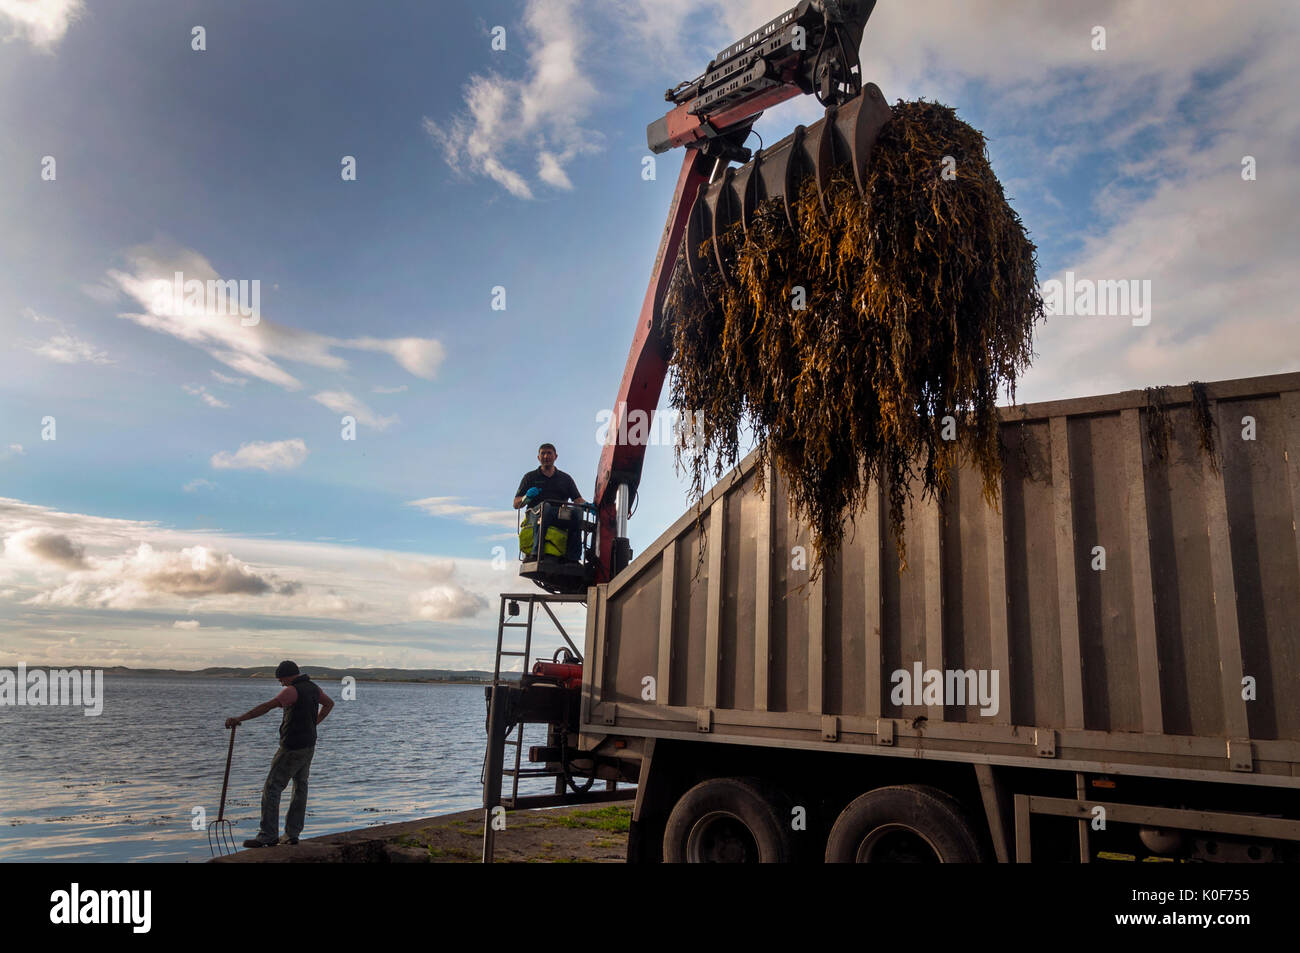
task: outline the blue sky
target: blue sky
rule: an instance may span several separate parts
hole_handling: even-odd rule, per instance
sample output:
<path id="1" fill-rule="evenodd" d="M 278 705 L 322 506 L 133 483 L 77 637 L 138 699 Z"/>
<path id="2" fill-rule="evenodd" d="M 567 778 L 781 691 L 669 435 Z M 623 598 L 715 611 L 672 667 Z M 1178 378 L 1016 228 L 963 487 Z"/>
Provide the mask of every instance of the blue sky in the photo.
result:
<path id="1" fill-rule="evenodd" d="M 786 7 L 784 3 L 527 0 L 508 3 L 383 3 L 0 0 L 0 330 L 0 535 L 0 660 L 167 665 L 253 664 L 299 652 L 320 664 L 485 667 L 495 620 L 495 592 L 514 587 L 511 495 L 543 439 L 559 446 L 559 464 L 590 495 L 598 459 L 597 416 L 613 404 L 681 157 L 659 156 L 655 181 L 641 178 L 645 125 L 666 111 L 662 90 L 696 74 L 718 49 Z M 1296 12 L 1281 5 L 1099 3 L 1090 5 L 880 0 L 861 47 L 865 74 L 892 99 L 939 98 L 988 135 L 992 162 L 1039 248 L 1040 275 L 1152 281 L 1151 324 L 1110 317 L 1049 319 L 1035 340 L 1039 357 L 1017 391 L 1021 402 L 1300 368 L 1290 271 L 1297 247 L 1295 68 Z M 180 266 L 193 275 L 260 282 L 259 324 L 151 313 L 140 290 Z M 668 447 L 649 448 L 632 548 L 645 549 L 688 505 Z M 820 114 L 808 97 L 773 110 L 756 128 L 768 143 Z M 340 439 L 343 414 L 357 418 L 356 440 Z M 343 156 L 356 157 L 356 181 L 340 177 Z M 206 51 L 191 49 L 194 26 L 205 28 Z M 1245 155 L 1256 159 L 1257 179 L 1240 176 Z M 506 50 L 491 49 L 496 25 L 505 26 Z M 490 307 L 495 286 L 506 289 L 505 310 Z M 42 440 L 45 417 L 55 418 L 57 439 Z M 45 156 L 56 160 L 54 181 L 41 178 Z"/>

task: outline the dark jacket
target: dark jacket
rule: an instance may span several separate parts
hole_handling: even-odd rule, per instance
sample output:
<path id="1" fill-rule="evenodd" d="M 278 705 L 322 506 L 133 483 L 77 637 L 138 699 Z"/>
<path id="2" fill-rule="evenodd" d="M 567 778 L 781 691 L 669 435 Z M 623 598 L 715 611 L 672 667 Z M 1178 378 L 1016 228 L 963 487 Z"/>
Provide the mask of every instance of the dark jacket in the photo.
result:
<path id="1" fill-rule="evenodd" d="M 317 713 L 320 695 L 320 690 L 306 674 L 296 677 L 290 686 L 297 690 L 298 698 L 293 705 L 285 708 L 280 729 L 281 742 L 286 749 L 297 750 L 314 747 L 317 738 L 316 727 Z"/>

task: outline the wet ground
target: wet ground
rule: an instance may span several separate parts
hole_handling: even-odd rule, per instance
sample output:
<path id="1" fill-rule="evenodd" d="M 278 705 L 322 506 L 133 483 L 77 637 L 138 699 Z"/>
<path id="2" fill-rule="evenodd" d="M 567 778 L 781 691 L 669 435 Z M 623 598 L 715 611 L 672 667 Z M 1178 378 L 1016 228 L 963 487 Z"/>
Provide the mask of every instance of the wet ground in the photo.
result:
<path id="1" fill-rule="evenodd" d="M 470 811 L 304 839 L 298 845 L 241 850 L 236 854 L 213 861 L 221 863 L 351 863 L 359 862 L 476 863 L 481 861 L 483 837 L 483 810 Z M 631 803 L 510 812 L 505 815 L 505 829 L 495 833 L 494 861 L 508 863 L 622 863 L 626 861 L 627 833 L 631 815 Z"/>

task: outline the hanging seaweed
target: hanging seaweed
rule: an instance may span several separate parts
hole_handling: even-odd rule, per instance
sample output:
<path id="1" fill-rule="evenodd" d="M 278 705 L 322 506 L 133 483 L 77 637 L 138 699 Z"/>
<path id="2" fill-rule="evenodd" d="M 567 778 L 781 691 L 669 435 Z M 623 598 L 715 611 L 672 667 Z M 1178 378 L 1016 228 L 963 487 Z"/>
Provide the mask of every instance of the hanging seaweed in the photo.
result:
<path id="1" fill-rule="evenodd" d="M 1032 329 L 1044 310 L 1036 283 L 1035 249 L 988 163 L 983 135 L 938 102 L 898 102 L 867 164 L 864 204 L 845 165 L 832 172 L 824 214 L 811 177 L 796 192 L 797 230 L 790 230 L 779 200 L 760 202 L 746 235 L 737 223 L 717 238 L 728 281 L 718 272 L 710 242 L 697 250 L 698 284 L 687 274 L 682 250 L 665 305 L 673 344 L 671 404 L 680 413 L 704 412 L 703 445 L 685 462 L 695 499 L 738 458 L 740 427 L 750 425 L 758 442 L 760 484 L 767 465 L 774 465 L 787 482 L 795 514 L 811 526 L 814 548 L 813 579 L 841 544 L 846 518 L 862 509 L 872 483 L 885 487 L 895 539 L 904 561 L 903 514 L 914 485 L 924 494 L 940 493 L 960 456 L 978 468 L 990 503 L 998 493 L 1001 465 L 996 399 L 1001 387 L 1014 399 L 1016 377 L 1030 362 Z M 956 422 L 956 439 L 945 439 L 945 415 Z M 942 175 L 947 156 L 955 160 L 955 177 Z"/>
<path id="2" fill-rule="evenodd" d="M 1146 438 L 1152 461 L 1163 462 L 1167 460 L 1172 429 L 1168 408 L 1169 390 L 1166 386 L 1145 387 L 1146 405 Z"/>
<path id="3" fill-rule="evenodd" d="M 1208 457 L 1212 470 L 1217 473 L 1218 469 L 1214 431 L 1215 424 L 1211 413 L 1206 386 L 1203 382 L 1192 381 L 1188 384 L 1191 394 L 1191 405 L 1192 415 L 1197 431 L 1200 448 Z"/>

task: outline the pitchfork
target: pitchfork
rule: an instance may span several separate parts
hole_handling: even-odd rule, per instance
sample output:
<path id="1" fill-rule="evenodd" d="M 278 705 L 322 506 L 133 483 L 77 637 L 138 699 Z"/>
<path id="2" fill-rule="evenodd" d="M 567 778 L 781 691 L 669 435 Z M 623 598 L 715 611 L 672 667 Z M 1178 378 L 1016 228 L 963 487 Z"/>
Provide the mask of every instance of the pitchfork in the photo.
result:
<path id="1" fill-rule="evenodd" d="M 209 823 L 207 827 L 210 850 L 213 856 L 222 856 L 235 853 L 236 849 L 231 822 L 223 818 L 235 735 L 235 725 L 230 728 L 231 733 L 218 817 L 215 821 Z"/>

